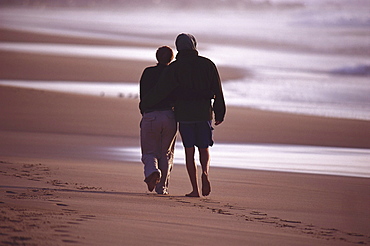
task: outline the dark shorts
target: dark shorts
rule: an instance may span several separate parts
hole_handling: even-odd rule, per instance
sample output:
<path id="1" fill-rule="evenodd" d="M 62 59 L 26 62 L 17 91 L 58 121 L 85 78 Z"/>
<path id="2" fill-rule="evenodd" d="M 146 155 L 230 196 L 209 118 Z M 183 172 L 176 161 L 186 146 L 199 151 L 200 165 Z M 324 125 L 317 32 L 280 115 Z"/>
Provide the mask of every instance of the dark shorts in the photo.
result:
<path id="1" fill-rule="evenodd" d="M 213 128 L 211 124 L 211 121 L 203 121 L 199 122 L 180 122 L 179 125 L 179 131 L 181 135 L 182 140 L 184 148 L 188 148 L 196 146 L 199 148 L 208 148 L 208 147 L 213 145 L 213 133 L 212 135 Z"/>

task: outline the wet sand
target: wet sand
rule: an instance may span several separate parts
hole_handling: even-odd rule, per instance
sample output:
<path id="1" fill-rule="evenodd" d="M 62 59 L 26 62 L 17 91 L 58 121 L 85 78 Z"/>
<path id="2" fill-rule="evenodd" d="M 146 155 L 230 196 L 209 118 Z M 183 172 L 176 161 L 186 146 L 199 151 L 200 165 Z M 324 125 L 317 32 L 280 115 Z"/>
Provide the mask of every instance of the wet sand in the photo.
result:
<path id="1" fill-rule="evenodd" d="M 369 244 L 369 179 L 335 176 L 299 174 L 218 168 L 211 167 L 212 194 L 208 197 L 188 198 L 183 196 L 191 189 L 184 166 L 176 165 L 171 176 L 170 196 L 159 196 L 147 192 L 143 177 L 142 164 L 124 160 L 114 161 L 99 160 L 98 153 L 82 154 L 86 146 L 94 147 L 139 146 L 139 124 L 140 118 L 137 99 L 97 97 L 0 86 L 0 240 L 2 244 L 48 245 L 52 242 L 58 245 L 145 245 L 149 244 L 194 245 L 335 245 Z M 225 123 L 215 128 L 215 141 L 231 143 L 269 143 L 370 148 L 370 123 L 366 121 L 335 119 L 277 113 L 241 108 L 228 107 Z M 142 69 L 149 64 L 139 62 L 52 56 L 2 51 L 1 62 L 7 69 L 1 70 L 1 79 L 90 81 L 98 75 L 97 81 L 137 81 Z M 36 36 L 18 32 L 4 35 L 12 41 L 32 41 Z M 219 70 L 224 80 L 236 76 L 233 69 Z M 57 37 L 65 42 L 76 42 L 62 37 Z M 35 35 L 40 39 L 47 42 L 47 38 Z M 98 41 L 80 40 L 85 43 Z M 89 64 L 84 71 L 84 64 Z"/>

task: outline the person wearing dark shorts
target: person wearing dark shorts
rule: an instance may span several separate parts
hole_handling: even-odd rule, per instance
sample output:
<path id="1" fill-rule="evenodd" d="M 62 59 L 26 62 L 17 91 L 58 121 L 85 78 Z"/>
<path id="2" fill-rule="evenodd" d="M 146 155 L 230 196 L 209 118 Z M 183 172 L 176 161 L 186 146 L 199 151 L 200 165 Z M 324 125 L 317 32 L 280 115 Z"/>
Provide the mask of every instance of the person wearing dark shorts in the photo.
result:
<path id="1" fill-rule="evenodd" d="M 182 121 L 184 122 L 179 122 L 179 131 L 182 137 L 183 146 L 186 148 L 191 148 L 195 146 L 199 148 L 207 148 L 211 146 L 213 146 L 213 132 L 211 132 L 215 129 L 212 127 L 212 121 L 208 121 L 190 122 Z"/>
<path id="2" fill-rule="evenodd" d="M 142 106 L 151 105 L 172 94 L 175 99 L 175 115 L 176 119 L 179 123 L 179 129 L 185 150 L 186 166 L 192 187 L 192 191 L 185 195 L 191 197 L 199 197 L 199 191 L 197 179 L 197 168 L 194 158 L 196 146 L 198 148 L 202 170 L 201 181 L 202 179 L 202 196 L 208 196 L 211 191 L 211 187 L 209 179 L 209 172 L 210 158 L 209 147 L 213 145 L 212 134 L 213 129 L 211 123 L 214 114 L 214 125 L 220 125 L 224 120 L 226 109 L 220 78 L 215 64 L 209 59 L 198 55 L 196 48 L 197 44 L 194 35 L 181 33 L 177 37 L 175 43 L 178 53 L 175 61 L 170 64 L 164 71 L 158 83 L 153 92 L 148 95 Z"/>
<path id="3" fill-rule="evenodd" d="M 195 146 L 198 148 L 200 156 L 200 162 L 202 169 L 202 174 L 201 178 L 202 182 L 202 195 L 207 196 L 211 192 L 211 188 L 210 183 L 208 178 L 209 166 L 209 147 L 213 145 L 213 140 L 212 135 L 213 128 L 210 121 L 188 122 L 184 121 L 179 123 L 179 131 L 182 138 L 183 145 L 185 149 L 186 157 L 186 165 L 190 180 L 193 188 L 192 192 L 185 195 L 191 197 L 199 197 L 198 185 L 196 175 L 197 171 L 196 166 L 194 159 L 195 151 Z"/>

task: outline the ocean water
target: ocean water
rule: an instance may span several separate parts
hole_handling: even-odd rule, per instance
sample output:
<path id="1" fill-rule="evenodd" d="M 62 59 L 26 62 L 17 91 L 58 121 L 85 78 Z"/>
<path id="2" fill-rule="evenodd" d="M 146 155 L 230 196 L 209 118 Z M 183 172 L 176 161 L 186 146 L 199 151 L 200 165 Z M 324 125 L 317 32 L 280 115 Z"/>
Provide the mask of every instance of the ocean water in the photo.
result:
<path id="1" fill-rule="evenodd" d="M 333 147 L 305 146 L 254 144 L 228 144 L 218 143 L 210 148 L 211 162 L 211 167 L 217 167 L 236 168 L 254 170 L 275 171 L 301 173 L 359 177 L 370 178 L 370 149 L 365 149 L 343 148 Z M 129 161 L 136 162 L 140 162 L 140 147 L 123 147 L 121 148 L 100 148 L 93 151 L 99 154 L 99 158 L 118 161 L 123 159 Z M 177 142 L 175 147 L 174 164 L 184 164 L 185 156 L 181 142 Z M 199 163 L 199 159 L 196 155 L 196 163 Z"/>
<path id="2" fill-rule="evenodd" d="M 185 32 L 194 34 L 198 41 L 198 48 L 201 55 L 211 58 L 217 65 L 237 67 L 245 71 L 245 77 L 235 80 L 223 81 L 223 87 L 227 104 L 275 111 L 343 118 L 370 120 L 370 0 L 326 0 L 322 1 L 314 0 L 226 1 L 210 1 L 209 9 L 191 0 L 183 9 L 174 7 L 178 1 L 152 1 L 152 8 L 147 8 L 122 4 L 118 7 L 106 6 L 99 8 L 14 7 L 10 8 L 2 6 L 0 10 L 0 27 L 26 31 L 61 35 L 136 42 L 138 47 L 130 47 L 27 43 L 0 43 L 0 50 L 14 50 L 37 53 L 48 53 L 73 56 L 94 57 L 107 57 L 117 59 L 135 59 L 155 62 L 154 49 L 148 48 L 147 44 L 169 45 L 174 48 L 174 40 L 178 33 Z M 133 95 L 122 90 L 127 84 L 127 91 L 131 90 L 138 81 L 125 81 L 117 86 L 117 93 L 110 93 L 113 84 L 103 80 L 95 94 Z M 29 81 L 10 81 L 0 77 L 0 84 L 30 85 Z M 84 93 L 91 85 L 88 80 L 85 84 L 75 84 L 76 93 Z M 59 81 L 54 90 L 60 90 L 62 83 L 69 87 L 73 81 Z M 54 83 L 50 81 L 36 81 L 35 86 Z M 108 89 L 102 88 L 105 83 Z M 54 86 L 48 85 L 49 90 Z"/>

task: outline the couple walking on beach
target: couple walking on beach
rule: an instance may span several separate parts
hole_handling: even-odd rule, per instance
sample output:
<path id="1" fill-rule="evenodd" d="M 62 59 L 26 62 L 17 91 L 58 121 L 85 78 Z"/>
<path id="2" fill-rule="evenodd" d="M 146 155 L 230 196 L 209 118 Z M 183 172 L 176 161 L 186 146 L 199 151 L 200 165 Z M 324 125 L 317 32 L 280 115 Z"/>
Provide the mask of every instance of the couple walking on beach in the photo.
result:
<path id="1" fill-rule="evenodd" d="M 165 45 L 157 49 L 156 56 L 158 62 L 156 66 L 148 67 L 144 70 L 140 80 L 140 102 L 139 106 L 142 117 L 140 128 L 142 159 L 144 166 L 145 181 L 150 192 L 154 190 L 159 194 L 168 194 L 169 177 L 173 166 L 174 147 L 177 130 L 177 121 L 185 152 L 186 166 L 192 187 L 192 191 L 185 196 L 194 197 L 199 197 L 199 191 L 197 179 L 197 168 L 194 158 L 196 145 L 199 152 L 199 157 L 202 170 L 201 180 L 202 184 L 201 190 L 203 196 L 207 196 L 212 192 L 208 174 L 210 161 L 209 147 L 213 145 L 212 132 L 212 125 L 213 113 L 215 117 L 214 125 L 218 125 L 223 122 L 226 110 L 219 74 L 214 63 L 207 58 L 198 55 L 196 39 L 193 35 L 181 33 L 177 37 L 175 43 L 177 50 L 176 60 L 171 63 L 174 56 L 171 48 Z"/>

